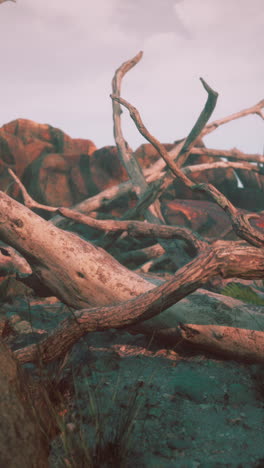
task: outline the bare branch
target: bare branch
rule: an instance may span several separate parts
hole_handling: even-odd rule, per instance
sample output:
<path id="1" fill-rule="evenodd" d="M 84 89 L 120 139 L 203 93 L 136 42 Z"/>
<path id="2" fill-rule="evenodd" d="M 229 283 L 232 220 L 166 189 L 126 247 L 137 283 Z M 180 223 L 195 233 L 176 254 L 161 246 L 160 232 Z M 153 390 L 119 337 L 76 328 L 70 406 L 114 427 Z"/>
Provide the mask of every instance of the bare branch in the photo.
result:
<path id="1" fill-rule="evenodd" d="M 208 148 L 200 148 L 196 147 L 191 149 L 191 154 L 199 155 L 203 155 L 211 157 L 224 157 L 228 159 L 230 158 L 234 159 L 241 160 L 248 162 L 253 162 L 264 163 L 264 155 L 258 154 L 250 154 L 244 153 L 236 148 L 234 148 L 230 150 L 223 150 Z"/>
<path id="2" fill-rule="evenodd" d="M 201 77 L 200 79 L 203 85 L 208 94 L 208 97 L 205 106 L 200 115 L 194 126 L 186 139 L 182 148 L 179 153 L 179 154 L 176 158 L 176 162 L 179 167 L 183 166 L 189 155 L 192 147 L 196 144 L 195 143 L 200 137 L 205 126 L 212 114 L 215 108 L 218 96 L 218 93 L 211 88 Z"/>
<path id="3" fill-rule="evenodd" d="M 255 214 L 240 215 L 238 211 L 226 197 L 211 184 L 194 184 L 183 172 L 174 161 L 173 161 L 163 145 L 153 136 L 149 132 L 144 125 L 137 109 L 125 100 L 121 98 L 112 97 L 125 106 L 129 111 L 132 118 L 141 134 L 155 147 L 161 156 L 163 158 L 174 175 L 180 179 L 186 186 L 192 190 L 199 190 L 204 191 L 210 195 L 215 201 L 229 216 L 234 230 L 239 237 L 246 240 L 251 244 L 259 247 L 264 245 L 264 236 L 261 231 L 252 227 L 248 221 L 251 218 L 259 216 Z M 172 180 L 168 174 L 167 181 L 165 177 L 164 182 L 165 186 Z"/>
<path id="4" fill-rule="evenodd" d="M 141 118 L 139 113 L 135 107 L 128 103 L 125 99 L 115 96 L 111 96 L 113 100 L 114 100 L 125 106 L 129 111 L 131 117 L 139 131 L 156 149 L 167 164 L 176 177 L 179 177 L 185 185 L 191 188 L 193 184 L 182 172 L 178 167 L 176 163 L 172 160 L 165 148 L 153 135 L 151 135 L 144 125 Z"/>
<path id="5" fill-rule="evenodd" d="M 127 299 L 129 294 L 134 294 L 134 290 L 138 288 L 144 293 L 149 286 L 149 282 L 144 281 L 135 274 L 124 267 L 106 252 L 70 232 L 63 231 L 52 224 L 46 221 L 36 214 L 4 193 L 0 191 L 0 239 L 20 252 L 30 265 L 34 276 L 38 282 L 47 288 L 64 303 L 76 308 L 86 307 L 92 304 L 99 305 L 100 300 L 103 305 L 113 301 Z M 125 276 L 129 284 L 122 283 Z"/>
<path id="6" fill-rule="evenodd" d="M 219 127 L 219 126 L 239 118 L 256 113 L 263 118 L 263 114 L 261 111 L 264 105 L 264 100 L 261 100 L 259 103 L 247 109 L 238 112 L 208 124 L 201 133 L 200 138 L 213 131 Z M 186 138 L 180 142 L 176 143 L 175 147 L 171 149 L 168 153 L 174 160 L 179 154 L 182 148 L 186 141 Z M 207 155 L 215 156 L 213 155 L 217 155 L 213 152 L 219 150 L 212 150 L 200 148 L 192 148 L 191 151 L 192 154 L 204 154 L 203 152 L 204 150 L 206 155 L 208 150 L 213 153 Z M 247 159 L 249 160 L 263 162 L 263 157 L 264 156 L 256 155 L 256 160 L 254 157 L 244 158 L 244 153 L 234 149 L 234 153 L 238 152 L 241 157 L 237 159 Z M 161 159 L 155 163 L 152 168 L 153 171 L 162 170 L 165 166 L 164 161 Z M 230 156 L 236 158 L 235 154 Z M 228 155 L 223 155 L 224 157 L 228 157 Z M 259 161 L 260 156 L 262 159 Z"/>
<path id="7" fill-rule="evenodd" d="M 183 174 L 189 175 L 194 173 L 199 172 L 216 169 L 230 169 L 228 168 L 237 169 L 241 169 L 258 173 L 263 175 L 263 168 L 258 166 L 253 165 L 249 163 L 219 161 L 214 163 L 205 163 L 187 166 L 186 166 L 181 169 Z M 156 180 L 158 176 L 161 182 L 159 191 L 158 196 L 162 195 L 173 181 L 174 178 L 172 174 L 168 172 L 166 173 L 162 172 L 160 173 L 153 173 L 149 176 L 147 178 L 148 181 Z"/>
<path id="8" fill-rule="evenodd" d="M 187 265 L 178 270 L 172 279 L 136 298 L 112 306 L 82 310 L 75 312 L 73 317 L 67 319 L 50 335 L 40 343 L 15 351 L 16 358 L 22 363 L 38 361 L 40 357 L 44 364 L 62 356 L 85 334 L 92 331 L 100 331 L 111 328 L 121 328 L 130 326 L 140 321 L 148 320 L 179 301 L 203 285 L 213 276 L 220 274 L 225 278 L 235 277 L 240 278 L 264 278 L 264 250 L 246 245 L 241 245 L 235 242 L 218 241 Z"/>
<path id="9" fill-rule="evenodd" d="M 119 260 L 124 263 L 133 260 L 133 262 L 142 263 L 147 261 L 148 260 L 159 257 L 165 253 L 165 251 L 161 245 L 159 244 L 154 244 L 154 245 L 140 249 L 133 250 L 126 252 L 122 252 L 118 257 Z"/>
<path id="10" fill-rule="evenodd" d="M 9 168 L 8 171 L 9 173 L 13 178 L 19 186 L 21 190 L 25 204 L 29 209 L 38 208 L 51 212 L 56 212 L 58 208 L 40 204 L 33 199 L 32 198 L 28 193 L 26 189 L 22 183 L 13 171 L 13 170 Z"/>
<path id="11" fill-rule="evenodd" d="M 138 165 L 136 160 L 132 157 L 133 151 L 125 140 L 123 134 L 121 124 L 121 116 L 120 118 L 122 112 L 121 107 L 118 103 L 113 101 L 113 112 L 114 132 L 114 136 L 120 159 L 124 164 L 129 174 L 132 181 L 138 188 L 139 193 L 146 188 L 146 183 L 140 168 Z M 127 72 L 139 62 L 142 57 L 143 53 L 141 50 L 134 58 L 123 63 L 116 71 L 112 81 L 112 89 L 114 94 L 120 97 L 122 79 Z"/>
<path id="12" fill-rule="evenodd" d="M 105 231 L 116 232 L 126 231 L 130 236 L 137 237 L 145 237 L 169 239 L 175 238 L 184 240 L 188 243 L 190 247 L 198 251 L 202 250 L 208 247 L 208 243 L 203 241 L 200 237 L 187 228 L 183 228 L 175 226 L 160 225 L 147 223 L 138 221 L 126 221 L 104 220 L 100 220 L 86 216 L 66 208 L 60 208 L 59 213 L 64 216 L 77 222 L 85 224 L 91 227 Z"/>
<path id="13" fill-rule="evenodd" d="M 91 197 L 75 205 L 73 208 L 77 211 L 84 213 L 89 213 L 95 211 L 97 211 L 102 208 L 107 208 L 115 200 L 129 193 L 135 193 L 135 188 L 132 184 L 131 181 L 127 181 L 114 186 L 110 187 Z M 67 227 L 69 221 L 59 215 L 55 215 L 50 221 L 55 225 L 61 228 Z"/>
<path id="14" fill-rule="evenodd" d="M 211 163 L 206 163 L 189 166 L 184 167 L 182 170 L 186 175 L 191 174 L 197 172 L 215 169 L 226 169 L 230 168 L 235 169 L 241 169 L 262 174 L 263 174 L 263 170 L 261 167 L 253 165 L 253 164 L 245 162 L 237 162 L 221 161 L 217 161 L 219 162 Z"/>
<path id="15" fill-rule="evenodd" d="M 216 129 L 220 126 L 229 122 L 240 118 L 248 115 L 255 114 L 259 115 L 264 120 L 264 116 L 262 110 L 264 106 L 264 99 L 262 99 L 262 100 L 253 106 L 230 115 L 218 120 L 216 120 L 207 125 L 202 132 L 201 137 L 203 137 Z"/>
<path id="16" fill-rule="evenodd" d="M 181 338 L 186 342 L 204 349 L 211 352 L 216 352 L 233 359 L 241 359 L 245 362 L 264 362 L 264 333 L 261 331 L 250 330 L 216 325 L 203 325 L 181 324 L 180 329 Z"/>
<path id="17" fill-rule="evenodd" d="M 241 214 L 240 210 L 236 209 L 232 203 L 219 191 L 211 184 L 198 184 L 192 188 L 196 189 L 200 189 L 204 191 L 209 194 L 212 199 L 227 213 L 231 221 L 233 229 L 237 235 L 243 239 L 247 240 L 251 245 L 258 247 L 264 247 L 264 233 L 260 230 L 253 227 L 249 222 L 249 218 L 258 218 L 260 217 L 257 213 Z"/>
<path id="18" fill-rule="evenodd" d="M 148 186 L 142 171 L 138 163 L 133 154 L 133 151 L 125 140 L 122 132 L 121 123 L 121 107 L 117 101 L 112 100 L 113 108 L 114 135 L 119 157 L 121 161 L 124 165 L 132 182 L 136 189 L 138 196 L 143 194 L 147 190 Z M 123 63 L 116 71 L 112 81 L 112 90 L 114 95 L 120 96 L 122 79 L 127 72 L 138 63 L 141 58 L 142 58 L 143 52 L 139 52 L 134 58 Z M 161 213 L 159 203 L 154 201 L 154 204 L 147 209 L 145 214 L 146 218 L 149 222 L 157 222 L 157 220 L 165 222 Z"/>
<path id="19" fill-rule="evenodd" d="M 161 262 L 166 262 L 166 264 L 170 263 L 171 259 L 171 257 L 169 254 L 165 253 L 164 254 L 158 257 L 152 259 L 146 262 L 135 270 L 138 273 L 145 273 L 143 274 L 150 272 L 151 268 L 157 267 Z"/>

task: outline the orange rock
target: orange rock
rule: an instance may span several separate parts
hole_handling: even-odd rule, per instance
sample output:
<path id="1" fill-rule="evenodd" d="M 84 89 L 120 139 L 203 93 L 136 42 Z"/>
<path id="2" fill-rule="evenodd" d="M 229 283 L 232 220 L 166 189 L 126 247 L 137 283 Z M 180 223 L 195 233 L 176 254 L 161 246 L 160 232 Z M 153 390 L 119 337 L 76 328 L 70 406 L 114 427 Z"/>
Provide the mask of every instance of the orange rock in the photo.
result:
<path id="1" fill-rule="evenodd" d="M 41 124 L 25 119 L 17 119 L 3 126 L 0 130 L 0 182 L 2 190 L 6 190 L 8 194 L 16 198 L 19 198 L 19 190 L 8 172 L 9 166 L 21 178 L 33 197 L 40 202 L 55 206 L 60 205 L 69 206 L 86 198 L 90 193 L 88 185 L 85 181 L 87 174 L 86 167 L 90 165 L 88 160 L 97 148 L 92 141 L 87 139 L 73 139 L 62 131 L 47 124 Z"/>
<path id="2" fill-rule="evenodd" d="M 225 212 L 215 203 L 202 200 L 184 200 L 179 199 L 167 202 L 162 204 L 162 211 L 168 224 L 181 226 L 189 228 L 193 231 L 209 237 L 218 237 L 219 233 L 223 233 L 230 225 L 229 219 Z"/>
<path id="3" fill-rule="evenodd" d="M 139 163 L 142 168 L 148 168 L 160 158 L 159 154 L 158 153 L 154 147 L 149 143 L 145 144 L 143 144 L 137 148 L 134 154 L 136 157 Z M 165 147 L 167 151 L 169 151 L 173 148 L 174 144 L 164 144 Z"/>
<path id="4" fill-rule="evenodd" d="M 117 152 L 117 148 L 114 146 L 107 146 L 102 148 L 95 151 L 92 156 L 90 162 L 91 179 L 94 186 L 95 193 L 99 192 L 104 189 L 108 188 L 114 185 L 122 182 L 128 180 L 127 172 L 124 166 L 120 163 Z"/>

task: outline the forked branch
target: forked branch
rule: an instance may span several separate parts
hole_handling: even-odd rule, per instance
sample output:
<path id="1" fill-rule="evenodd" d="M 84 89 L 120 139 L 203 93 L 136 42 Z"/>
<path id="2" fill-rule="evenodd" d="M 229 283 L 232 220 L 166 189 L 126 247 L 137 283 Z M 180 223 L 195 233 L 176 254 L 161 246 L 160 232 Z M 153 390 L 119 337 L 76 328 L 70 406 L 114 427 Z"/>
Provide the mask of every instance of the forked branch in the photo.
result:
<path id="1" fill-rule="evenodd" d="M 131 118 L 135 123 L 139 131 L 155 148 L 167 164 L 173 174 L 181 180 L 184 184 L 184 185 L 192 190 L 200 190 L 209 194 L 213 199 L 228 215 L 231 221 L 233 229 L 238 236 L 246 240 L 251 244 L 258 247 L 264 246 L 264 234 L 259 230 L 252 227 L 248 220 L 251 218 L 258 218 L 257 213 L 244 215 L 239 212 L 226 197 L 211 184 L 195 184 L 189 179 L 172 159 L 165 148 L 147 129 L 143 123 L 140 115 L 137 109 L 125 100 L 121 98 L 112 97 L 126 107 L 129 111 Z"/>

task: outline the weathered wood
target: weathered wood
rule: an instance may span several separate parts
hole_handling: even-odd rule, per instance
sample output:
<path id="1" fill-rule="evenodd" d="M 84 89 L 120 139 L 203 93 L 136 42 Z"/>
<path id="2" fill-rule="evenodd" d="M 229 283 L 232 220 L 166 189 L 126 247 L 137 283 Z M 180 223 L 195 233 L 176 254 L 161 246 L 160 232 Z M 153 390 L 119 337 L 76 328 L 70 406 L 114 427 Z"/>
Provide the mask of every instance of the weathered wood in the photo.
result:
<path id="1" fill-rule="evenodd" d="M 39 355 L 44 362 L 50 361 L 64 355 L 72 345 L 88 332 L 93 331 L 105 330 L 111 328 L 121 328 L 130 326 L 142 321 L 147 320 L 159 314 L 191 293 L 208 281 L 212 276 L 220 274 L 225 278 L 231 277 L 250 278 L 264 278 L 264 250 L 235 242 L 217 241 L 211 247 L 204 251 L 190 263 L 179 270 L 170 280 L 151 290 L 146 290 L 145 294 L 140 294 L 134 289 L 135 298 L 112 306 L 76 311 L 73 317 L 67 319 L 47 338 L 37 345 L 33 345 L 25 349 L 17 351 L 16 355 L 22 362 L 35 361 Z M 148 289 L 154 286 L 148 285 Z"/>
<path id="2" fill-rule="evenodd" d="M 241 359 L 245 362 L 259 362 L 264 363 L 264 332 L 260 331 L 234 328 L 233 327 L 209 325 L 197 325 L 189 324 L 180 326 L 180 335 L 183 340 L 188 343 L 196 346 L 200 349 L 208 350 L 232 359 Z"/>
<path id="3" fill-rule="evenodd" d="M 180 234 L 195 248 L 197 257 L 176 272 L 172 279 L 156 288 L 146 280 L 122 266 L 105 251 L 71 233 L 63 231 L 44 220 L 0 191 L 0 239 L 17 249 L 29 263 L 35 278 L 65 303 L 78 309 L 84 309 L 77 312 L 75 318 L 64 322 L 61 327 L 39 345 L 37 350 L 35 346 L 16 352 L 22 361 L 36 360 L 36 353 L 40 354 L 44 361 L 52 360 L 66 352 L 81 336 L 89 331 L 126 327 L 151 318 L 170 307 L 215 276 L 247 278 L 264 278 L 264 269 L 263 232 L 249 224 L 249 218 L 258 215 L 253 214 L 242 215 L 216 188 L 209 184 L 194 184 L 180 167 L 185 161 L 197 138 L 213 130 L 222 124 L 245 115 L 256 113 L 263 118 L 262 109 L 264 101 L 260 101 L 257 105 L 233 115 L 207 125 L 205 125 L 216 103 L 217 95 L 203 80 L 202 82 L 209 96 L 205 108 L 188 138 L 177 144 L 174 153 L 168 154 L 165 148 L 145 127 L 137 110 L 126 101 L 119 97 L 121 78 L 140 58 L 142 54 L 123 64 L 117 72 L 113 85 L 113 91 L 117 94 L 112 97 L 114 104 L 115 133 L 120 152 L 127 159 L 126 164 L 135 185 L 139 187 L 138 176 L 145 187 L 146 182 L 142 173 L 134 168 L 132 154 L 124 140 L 120 124 L 120 104 L 127 107 L 141 134 L 147 138 L 160 154 L 173 174 L 192 190 L 204 190 L 229 214 L 234 231 L 253 246 L 244 243 L 217 241 L 210 245 L 181 230 Z M 144 229 L 140 223 L 132 222 L 122 223 L 111 223 L 112 230 L 123 228 L 135 233 L 146 232 L 157 235 L 159 229 L 165 229 L 168 237 L 168 229 L 162 226 L 158 228 L 148 225 Z M 163 179 L 163 189 L 170 181 L 172 176 L 168 175 Z M 106 227 L 108 222 L 97 222 L 97 226 Z M 179 165 L 173 161 L 172 155 L 179 158 Z M 85 309 L 89 305 L 99 306 L 94 309 Z M 76 219 L 81 220 L 82 215 L 77 215 Z"/>
<path id="4" fill-rule="evenodd" d="M 75 308 L 82 308 L 91 305 L 103 305 L 126 300 L 144 292 L 151 287 L 149 283 L 124 267 L 105 251 L 80 238 L 75 234 L 61 230 L 45 220 L 5 194 L 0 191 L 0 239 L 20 252 L 31 266 L 34 276 L 65 303 Z"/>

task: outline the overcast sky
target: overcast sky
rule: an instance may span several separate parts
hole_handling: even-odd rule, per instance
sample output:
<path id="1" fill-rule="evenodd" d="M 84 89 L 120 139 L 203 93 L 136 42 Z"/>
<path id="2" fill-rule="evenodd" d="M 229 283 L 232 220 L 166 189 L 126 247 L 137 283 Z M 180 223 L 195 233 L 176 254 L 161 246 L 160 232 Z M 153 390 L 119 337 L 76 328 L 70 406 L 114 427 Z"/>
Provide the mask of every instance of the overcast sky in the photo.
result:
<path id="1" fill-rule="evenodd" d="M 17 3 L 7 2 L 0 5 L 1 72 L 0 126 L 17 118 L 27 118 L 42 123 L 47 123 L 60 128 L 71 136 L 92 139 L 98 147 L 114 143 L 112 132 L 111 81 L 114 71 L 124 62 L 143 50 L 143 58 L 135 68 L 127 74 L 123 81 L 122 96 L 138 108 L 147 127 L 162 142 L 171 142 L 186 135 L 201 112 L 207 96 L 199 80 L 200 75 L 219 93 L 218 103 L 212 119 L 219 118 L 252 105 L 264 98 L 264 79 L 263 39 L 264 9 L 263 0 L 44 0 L 17 0 Z M 205 141 L 208 146 L 218 148 L 231 148 L 235 146 L 245 151 L 262 153 L 264 141 L 264 124 L 258 116 L 250 116 L 213 132 Z M 125 137 L 134 149 L 144 141 L 135 128 L 125 111 L 123 115 Z"/>

